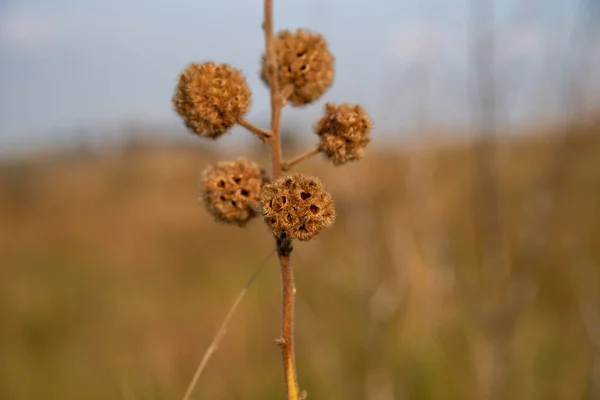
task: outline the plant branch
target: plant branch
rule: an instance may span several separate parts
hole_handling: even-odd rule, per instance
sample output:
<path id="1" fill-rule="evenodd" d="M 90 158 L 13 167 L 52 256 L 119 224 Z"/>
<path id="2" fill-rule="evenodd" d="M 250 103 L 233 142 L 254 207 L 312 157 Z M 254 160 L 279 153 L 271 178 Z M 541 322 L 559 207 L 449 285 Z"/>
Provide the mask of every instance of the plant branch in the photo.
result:
<path id="1" fill-rule="evenodd" d="M 260 275 L 267 263 L 276 250 L 274 248 L 256 269 L 252 275 L 237 296 L 234 302 L 228 311 L 215 336 L 206 351 L 189 385 L 183 398 L 183 400 L 189 400 L 192 393 L 201 375 L 212 355 L 216 351 L 226 332 L 227 327 L 233 314 L 239 305 L 249 288 L 257 277 Z"/>
<path id="2" fill-rule="evenodd" d="M 290 169 L 294 166 L 306 160 L 319 154 L 319 150 L 320 149 L 316 148 L 299 155 L 292 159 L 284 163 L 283 163 L 282 167 L 284 171 L 288 171 Z"/>
<path id="3" fill-rule="evenodd" d="M 255 125 L 244 118 L 243 117 L 238 120 L 238 124 L 257 136 L 263 141 L 270 138 L 271 136 L 271 132 L 267 130 L 261 128 Z"/>
<path id="4" fill-rule="evenodd" d="M 284 369 L 288 400 L 301 400 L 296 372 L 293 337 L 294 301 L 295 290 L 293 276 L 293 270 L 290 263 L 290 256 L 292 249 L 291 240 L 286 237 L 277 237 L 277 251 L 281 268 L 282 284 L 282 295 L 283 309 L 281 338 L 277 340 L 282 350 Z M 285 101 L 281 94 L 279 89 L 273 27 L 273 0 L 264 0 L 264 22 L 266 57 L 269 75 L 270 98 L 271 108 L 271 135 L 268 140 L 272 162 L 272 179 L 275 180 L 283 174 L 282 163 L 280 128 L 281 111 Z"/>
<path id="5" fill-rule="evenodd" d="M 272 0 L 265 0 L 265 20 L 264 25 L 267 61 L 269 74 L 269 79 L 271 111 L 271 136 L 269 142 L 271 152 L 273 175 L 273 181 L 282 175 L 281 147 L 280 134 L 280 126 L 281 110 L 283 106 L 282 96 L 279 92 L 279 87 L 277 73 L 277 61 L 275 53 L 275 48 L 273 26 Z"/>

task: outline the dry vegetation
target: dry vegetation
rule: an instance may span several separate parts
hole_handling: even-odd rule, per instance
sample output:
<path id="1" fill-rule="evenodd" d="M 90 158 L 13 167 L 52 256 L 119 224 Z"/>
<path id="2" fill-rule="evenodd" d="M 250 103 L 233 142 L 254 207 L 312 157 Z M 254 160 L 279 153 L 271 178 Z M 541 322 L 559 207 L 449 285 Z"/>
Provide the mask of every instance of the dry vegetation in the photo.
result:
<path id="1" fill-rule="evenodd" d="M 338 170 L 315 158 L 304 171 L 319 175 L 336 200 L 337 223 L 317 241 L 296 245 L 297 288 L 303 294 L 297 300 L 297 360 L 303 386 L 313 398 L 330 399 L 489 399 L 487 371 L 499 361 L 493 355 L 502 354 L 506 382 L 498 399 L 592 399 L 600 381 L 593 378 L 594 363 L 600 369 L 600 348 L 592 346 L 600 308 L 600 137 L 593 132 L 570 132 L 572 139 L 552 135 L 500 143 L 498 214 L 511 268 L 510 285 L 500 289 L 481 279 L 481 237 L 474 216 L 474 162 L 469 148 L 461 145 L 370 153 L 364 162 Z M 201 355 L 231 302 L 252 271 L 275 246 L 262 221 L 252 221 L 245 230 L 215 223 L 197 202 L 201 169 L 220 158 L 199 148 L 139 146 L 100 155 L 60 155 L 2 164 L 0 168 L 0 399 L 180 399 Z M 281 359 L 272 342 L 279 334 L 279 280 L 275 256 L 267 272 L 257 280 L 234 318 L 223 343 L 197 387 L 196 399 L 282 399 Z"/>

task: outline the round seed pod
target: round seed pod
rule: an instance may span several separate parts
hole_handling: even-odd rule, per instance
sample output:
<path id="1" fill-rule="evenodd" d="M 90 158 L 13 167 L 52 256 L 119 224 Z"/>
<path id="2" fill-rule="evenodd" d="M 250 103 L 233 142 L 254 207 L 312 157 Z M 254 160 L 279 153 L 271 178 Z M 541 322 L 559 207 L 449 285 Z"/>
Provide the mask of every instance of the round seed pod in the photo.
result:
<path id="1" fill-rule="evenodd" d="M 202 178 L 202 193 L 201 198 L 208 212 L 212 214 L 218 221 L 244 226 L 251 219 L 256 216 L 262 188 L 267 179 L 264 171 L 256 164 L 239 157 L 236 161 L 220 162 L 215 166 L 209 166 L 204 170 Z"/>
<path id="2" fill-rule="evenodd" d="M 334 79 L 334 57 L 330 52 L 326 42 L 322 35 L 316 33 L 312 33 L 299 28 L 295 33 L 285 30 L 279 33 L 275 39 L 275 55 L 277 59 L 277 68 L 276 73 L 280 92 L 287 94 L 287 101 L 294 106 L 301 106 L 313 102 L 323 95 L 326 90 L 331 87 Z M 265 53 L 262 55 L 261 79 L 269 86 L 270 82 L 270 70 Z"/>
<path id="3" fill-rule="evenodd" d="M 207 62 L 202 64 L 192 63 L 181 74 L 173 96 L 172 102 L 177 113 L 182 117 L 187 128 L 198 135 L 212 139 L 216 139 L 229 130 L 242 117 L 248 112 L 251 102 L 251 92 L 243 75 L 240 71 L 227 64 L 216 64 L 212 62 Z"/>
<path id="4" fill-rule="evenodd" d="M 314 237 L 324 228 L 331 226 L 335 219 L 335 208 L 330 194 L 326 191 L 318 178 L 299 175 L 281 177 L 271 184 L 265 184 L 260 201 L 261 210 L 266 223 L 277 237 L 285 236 L 291 239 L 308 240 Z"/>
<path id="5" fill-rule="evenodd" d="M 338 105 L 328 103 L 325 107 L 325 115 L 317 123 L 314 128 L 315 131 L 320 137 L 319 151 L 321 152 L 336 165 L 341 165 L 351 161 L 362 159 L 364 149 L 370 142 L 370 131 L 372 126 L 372 122 L 365 110 L 359 105 L 344 104 Z"/>

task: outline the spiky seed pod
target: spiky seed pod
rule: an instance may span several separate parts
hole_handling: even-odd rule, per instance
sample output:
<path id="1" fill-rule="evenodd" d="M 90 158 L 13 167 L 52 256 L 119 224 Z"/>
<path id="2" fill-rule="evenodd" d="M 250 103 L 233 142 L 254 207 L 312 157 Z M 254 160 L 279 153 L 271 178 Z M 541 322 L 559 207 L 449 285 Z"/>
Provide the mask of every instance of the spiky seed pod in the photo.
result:
<path id="1" fill-rule="evenodd" d="M 239 157 L 236 161 L 220 162 L 215 166 L 209 166 L 204 170 L 202 180 L 202 194 L 201 198 L 208 212 L 212 214 L 219 221 L 243 226 L 251 219 L 256 216 L 262 188 L 267 179 L 264 171 L 256 164 Z"/>
<path id="2" fill-rule="evenodd" d="M 243 75 L 240 71 L 227 64 L 216 64 L 212 62 L 207 62 L 202 64 L 192 63 L 181 74 L 172 101 L 176 111 L 183 119 L 187 127 L 196 134 L 212 139 L 216 139 L 226 132 L 242 117 L 248 112 L 251 102 L 251 92 Z"/>
<path id="3" fill-rule="evenodd" d="M 344 104 L 338 105 L 327 103 L 325 107 L 325 115 L 316 124 L 314 130 L 320 137 L 319 151 L 323 153 L 336 165 L 340 165 L 354 160 L 358 160 L 362 158 L 364 149 L 370 142 L 370 131 L 372 126 L 372 122 L 365 110 L 359 105 Z"/>
<path id="4" fill-rule="evenodd" d="M 279 33 L 275 39 L 275 52 L 277 60 L 277 75 L 279 88 L 282 92 L 290 93 L 286 100 L 293 106 L 301 106 L 312 102 L 321 97 L 328 88 L 332 85 L 334 77 L 334 58 L 328 49 L 327 43 L 321 34 L 313 33 L 299 28 L 295 33 L 285 30 Z M 264 53 L 263 55 L 261 77 L 268 86 L 270 81 L 270 70 Z"/>
<path id="5" fill-rule="evenodd" d="M 263 189 L 260 201 L 261 209 L 266 223 L 279 238 L 284 234 L 289 238 L 306 241 L 314 237 L 323 229 L 332 225 L 335 219 L 335 208 L 330 194 L 326 191 L 318 178 L 298 175 L 282 177 L 271 184 L 266 184 Z"/>

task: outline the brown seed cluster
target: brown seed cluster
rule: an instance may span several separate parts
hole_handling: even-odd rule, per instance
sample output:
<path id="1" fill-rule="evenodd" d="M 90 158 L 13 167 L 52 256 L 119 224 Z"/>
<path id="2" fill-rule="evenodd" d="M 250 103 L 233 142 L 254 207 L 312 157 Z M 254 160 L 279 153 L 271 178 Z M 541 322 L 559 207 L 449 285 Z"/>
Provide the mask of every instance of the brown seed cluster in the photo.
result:
<path id="1" fill-rule="evenodd" d="M 319 120 L 315 126 L 315 131 L 320 137 L 319 151 L 323 153 L 336 165 L 341 165 L 354 160 L 358 160 L 362 158 L 364 149 L 370 142 L 370 132 L 372 125 L 371 120 L 363 108 L 359 105 L 344 104 L 338 105 L 327 103 L 325 109 L 325 116 Z"/>
<path id="2" fill-rule="evenodd" d="M 193 63 L 186 68 L 180 76 L 172 101 L 176 111 L 183 119 L 187 127 L 198 135 L 214 139 L 226 132 L 242 117 L 248 112 L 251 102 L 251 92 L 243 75 L 240 71 L 227 64 L 216 64 L 212 62 L 208 62 L 201 64 Z"/>
<path id="3" fill-rule="evenodd" d="M 289 94 L 287 101 L 294 106 L 301 106 L 312 102 L 321 97 L 328 88 L 332 85 L 334 77 L 334 58 L 328 49 L 327 43 L 322 35 L 299 29 L 295 33 L 285 30 L 279 33 L 275 40 L 275 50 L 277 61 L 277 74 L 279 87 L 282 93 Z M 269 86 L 270 70 L 266 60 L 266 55 L 263 54 L 261 78 Z"/>
<path id="4" fill-rule="evenodd" d="M 202 199 L 207 210 L 219 221 L 236 224 L 240 226 L 244 225 L 257 214 L 261 191 L 266 179 L 264 172 L 258 165 L 242 158 L 229 162 L 220 162 L 215 166 L 208 166 L 203 173 L 202 186 Z"/>
<path id="5" fill-rule="evenodd" d="M 273 183 L 264 186 L 260 201 L 262 211 L 266 223 L 277 237 L 284 235 L 290 239 L 309 240 L 319 233 L 322 229 L 331 226 L 335 219 L 335 211 L 333 202 L 330 194 L 326 192 L 321 182 L 316 178 L 299 175 L 294 175 L 280 178 Z"/>

